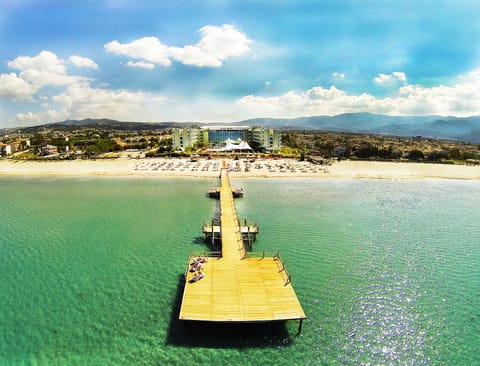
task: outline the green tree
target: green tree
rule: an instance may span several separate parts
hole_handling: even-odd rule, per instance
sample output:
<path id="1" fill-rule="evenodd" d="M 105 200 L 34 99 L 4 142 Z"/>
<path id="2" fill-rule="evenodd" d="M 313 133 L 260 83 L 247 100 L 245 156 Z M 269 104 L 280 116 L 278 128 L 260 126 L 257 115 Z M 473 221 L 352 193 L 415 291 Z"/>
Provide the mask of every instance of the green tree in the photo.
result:
<path id="1" fill-rule="evenodd" d="M 358 148 L 354 153 L 355 156 L 361 159 L 365 159 L 373 157 L 377 157 L 379 152 L 377 147 L 369 143 L 368 143 Z"/>
<path id="2" fill-rule="evenodd" d="M 422 151 L 418 149 L 414 149 L 408 152 L 407 158 L 410 160 L 423 160 L 425 156 L 424 155 L 423 151 Z"/>
<path id="3" fill-rule="evenodd" d="M 315 139 L 314 144 L 314 149 L 319 152 L 322 156 L 327 157 L 332 157 L 334 152 L 335 147 L 332 141 L 323 141 L 318 135 Z"/>
<path id="4" fill-rule="evenodd" d="M 442 161 L 440 160 L 444 159 L 448 158 L 448 154 L 447 151 L 443 150 L 436 150 L 429 152 L 427 155 L 427 160 L 435 162 Z"/>
<path id="5" fill-rule="evenodd" d="M 30 140 L 32 146 L 39 146 L 45 143 L 46 140 L 42 134 L 36 133 Z"/>
<path id="6" fill-rule="evenodd" d="M 391 155 L 391 159 L 396 159 L 396 160 L 401 158 L 403 154 L 402 153 L 400 150 L 396 149 L 394 149 L 393 151 L 392 149 Z"/>
<path id="7" fill-rule="evenodd" d="M 393 151 L 392 146 L 390 146 L 386 149 L 379 149 L 378 152 L 378 156 L 383 159 L 392 159 L 393 157 Z"/>
<path id="8" fill-rule="evenodd" d="M 283 134 L 282 135 L 282 143 L 285 147 L 296 148 L 297 148 L 297 142 L 294 134 L 290 133 L 285 133 Z"/>
<path id="9" fill-rule="evenodd" d="M 346 145 L 341 145 L 334 148 L 333 155 L 334 156 L 337 158 L 343 158 L 347 156 L 349 152 L 348 146 Z"/>
<path id="10" fill-rule="evenodd" d="M 252 149 L 256 152 L 261 152 L 265 150 L 260 144 L 259 142 L 251 140 L 252 141 L 248 141 L 249 144 Z"/>
<path id="11" fill-rule="evenodd" d="M 454 147 L 449 149 L 448 154 L 450 159 L 459 160 L 463 157 L 462 156 L 460 149 L 456 147 Z"/>

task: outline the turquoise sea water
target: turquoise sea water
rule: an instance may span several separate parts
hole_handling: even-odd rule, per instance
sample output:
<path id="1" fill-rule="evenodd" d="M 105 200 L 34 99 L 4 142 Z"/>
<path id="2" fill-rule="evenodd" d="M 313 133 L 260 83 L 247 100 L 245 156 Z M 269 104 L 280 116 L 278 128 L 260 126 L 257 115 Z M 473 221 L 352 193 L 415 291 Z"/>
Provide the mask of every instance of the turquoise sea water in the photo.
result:
<path id="1" fill-rule="evenodd" d="M 233 184 L 246 190 L 246 196 L 236 202 L 240 217 L 258 221 L 260 228 L 255 250 L 280 251 L 292 276 L 293 285 L 307 315 L 301 336 L 296 336 L 297 322 L 269 326 L 225 327 L 185 326 L 176 319 L 183 289 L 181 279 L 189 251 L 206 248 L 201 240 L 201 223 L 213 216 L 216 202 L 204 197 L 215 180 L 183 179 L 34 178 L 0 178 L 0 365 L 182 365 L 186 364 L 285 365 L 379 365 L 470 365 L 480 362 L 480 182 L 460 181 L 316 180 L 263 179 L 233 180 Z"/>

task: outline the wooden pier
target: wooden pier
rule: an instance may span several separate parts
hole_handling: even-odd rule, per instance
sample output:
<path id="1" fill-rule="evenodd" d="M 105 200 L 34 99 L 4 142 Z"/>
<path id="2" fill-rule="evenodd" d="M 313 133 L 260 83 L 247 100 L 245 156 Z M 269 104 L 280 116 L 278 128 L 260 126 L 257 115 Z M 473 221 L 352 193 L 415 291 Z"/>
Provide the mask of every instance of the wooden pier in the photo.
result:
<path id="1" fill-rule="evenodd" d="M 220 195 L 221 187 L 211 187 L 208 192 L 208 196 L 211 198 L 215 198 L 219 199 L 220 197 Z M 244 192 L 242 188 L 233 188 L 232 186 L 232 193 L 234 198 L 238 198 L 243 196 Z"/>
<path id="2" fill-rule="evenodd" d="M 244 220 L 239 220 L 238 224 L 243 241 L 248 250 L 253 250 L 253 242 L 256 241 L 257 236 L 259 229 L 257 223 L 248 223 L 246 219 Z M 209 223 L 204 223 L 202 226 L 202 232 L 205 236 L 205 240 L 211 243 L 212 247 L 216 250 L 217 245 L 221 245 L 221 225 L 219 224 L 217 225 L 213 220 Z"/>
<path id="3" fill-rule="evenodd" d="M 219 195 L 220 201 L 220 226 L 217 231 L 221 234 L 221 252 L 207 254 L 206 261 L 202 266 L 203 278 L 195 282 L 191 281 L 196 273 L 191 271 L 192 264 L 200 253 L 191 253 L 185 268 L 185 285 L 179 317 L 182 320 L 217 322 L 262 322 L 286 320 L 300 320 L 300 328 L 305 315 L 290 282 L 290 276 L 279 253 L 262 253 L 248 252 L 245 246 L 242 234 L 243 228 L 237 216 L 232 189 L 225 164 L 224 163 L 220 176 L 221 183 Z M 218 229 L 212 226 L 212 233 Z"/>

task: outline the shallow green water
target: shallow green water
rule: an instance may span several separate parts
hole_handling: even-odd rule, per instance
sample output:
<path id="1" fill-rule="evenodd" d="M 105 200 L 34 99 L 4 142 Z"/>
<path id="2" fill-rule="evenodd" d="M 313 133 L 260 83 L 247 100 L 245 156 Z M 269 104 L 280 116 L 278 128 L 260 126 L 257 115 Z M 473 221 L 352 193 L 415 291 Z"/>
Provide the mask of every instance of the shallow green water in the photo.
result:
<path id="1" fill-rule="evenodd" d="M 459 181 L 299 180 L 245 180 L 232 182 L 246 190 L 246 197 L 237 201 L 239 216 L 259 221 L 260 231 L 255 250 L 279 250 L 286 261 L 295 289 L 308 317 L 303 326 L 302 336 L 296 337 L 297 324 L 293 322 L 271 327 L 185 327 L 176 319 L 182 290 L 181 277 L 189 250 L 203 249 L 200 224 L 214 214 L 215 202 L 204 197 L 213 180 L 161 179 L 26 179 L 1 178 L 0 186 L 0 365 L 206 364 L 280 365 L 353 364 L 457 365 L 480 363 L 480 209 L 480 183 Z"/>

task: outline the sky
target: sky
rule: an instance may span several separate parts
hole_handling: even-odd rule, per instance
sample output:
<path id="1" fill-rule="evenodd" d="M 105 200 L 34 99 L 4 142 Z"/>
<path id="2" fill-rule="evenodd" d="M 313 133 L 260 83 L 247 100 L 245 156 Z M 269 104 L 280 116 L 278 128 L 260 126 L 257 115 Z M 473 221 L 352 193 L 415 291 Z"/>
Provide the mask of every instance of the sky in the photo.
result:
<path id="1" fill-rule="evenodd" d="M 124 121 L 167 122 L 230 122 L 262 117 L 282 118 L 362 112 L 392 115 L 422 115 L 463 116 L 480 115 L 480 2 L 476 0 L 161 0 L 0 0 L 0 127 L 29 126 L 72 119 L 109 118 Z"/>

